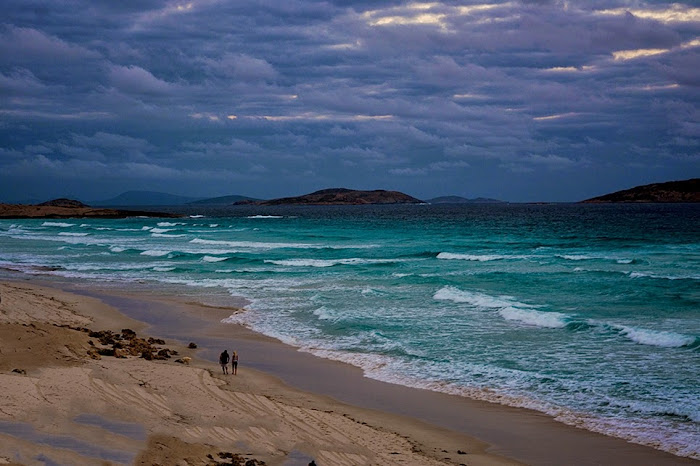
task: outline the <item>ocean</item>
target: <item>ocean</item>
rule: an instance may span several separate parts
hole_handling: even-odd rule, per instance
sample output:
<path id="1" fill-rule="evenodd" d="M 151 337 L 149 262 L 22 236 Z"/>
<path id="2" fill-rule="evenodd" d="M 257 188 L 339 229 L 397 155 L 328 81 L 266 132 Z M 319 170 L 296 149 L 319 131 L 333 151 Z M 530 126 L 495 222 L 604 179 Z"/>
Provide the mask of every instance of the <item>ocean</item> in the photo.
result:
<path id="1" fill-rule="evenodd" d="M 177 207 L 189 216 L 181 219 L 134 218 L 130 219 L 0 220 L 0 277 L 16 276 L 16 272 L 77 281 L 85 286 L 136 287 L 218 306 L 245 306 L 247 310 L 227 319 L 324 358 L 342 361 L 360 367 L 369 378 L 541 411 L 566 423 L 700 460 L 700 205 L 665 205 L 497 204 L 493 205 L 288 206 Z"/>

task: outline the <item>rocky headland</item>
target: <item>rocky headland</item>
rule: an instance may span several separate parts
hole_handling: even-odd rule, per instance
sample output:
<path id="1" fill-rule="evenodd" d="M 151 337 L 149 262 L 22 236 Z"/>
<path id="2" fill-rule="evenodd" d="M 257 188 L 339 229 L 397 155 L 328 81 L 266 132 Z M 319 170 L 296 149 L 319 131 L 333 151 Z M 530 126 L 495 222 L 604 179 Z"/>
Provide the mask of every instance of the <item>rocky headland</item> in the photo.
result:
<path id="1" fill-rule="evenodd" d="M 418 204 L 423 203 L 423 201 L 403 193 L 397 191 L 375 190 L 370 191 L 354 190 L 343 188 L 332 188 L 317 191 L 309 194 L 295 197 L 290 197 L 259 201 L 245 201 L 237 202 L 236 205 L 358 205 L 381 204 Z"/>
<path id="2" fill-rule="evenodd" d="M 10 219 L 27 218 L 115 218 L 142 217 L 155 217 L 178 218 L 183 215 L 168 213 L 147 211 L 125 210 L 120 209 L 98 208 L 91 207 L 79 201 L 62 198 L 34 205 L 18 204 L 8 204 L 0 203 L 0 218 Z"/>
<path id="3" fill-rule="evenodd" d="M 700 202 L 700 177 L 686 180 L 649 184 L 596 197 L 583 201 L 583 203 L 695 203 Z"/>

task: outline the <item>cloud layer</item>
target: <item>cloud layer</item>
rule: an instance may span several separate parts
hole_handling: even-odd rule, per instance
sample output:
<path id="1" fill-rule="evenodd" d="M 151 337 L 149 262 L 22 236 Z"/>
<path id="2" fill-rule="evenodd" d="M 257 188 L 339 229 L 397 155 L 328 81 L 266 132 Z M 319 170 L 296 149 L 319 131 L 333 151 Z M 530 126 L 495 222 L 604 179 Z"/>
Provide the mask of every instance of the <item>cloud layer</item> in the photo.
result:
<path id="1" fill-rule="evenodd" d="M 397 189 L 422 198 L 449 194 L 494 197 L 512 201 L 572 201 L 643 183 L 700 176 L 700 9 L 690 3 L 595 0 L 581 4 L 548 0 L 493 3 L 301 0 L 236 2 L 213 0 L 182 2 L 151 0 L 137 2 L 8 0 L 0 27 L 0 202 L 68 196 L 89 200 L 109 197 L 134 188 L 201 196 L 240 194 L 266 198 L 299 194 L 328 187 Z"/>

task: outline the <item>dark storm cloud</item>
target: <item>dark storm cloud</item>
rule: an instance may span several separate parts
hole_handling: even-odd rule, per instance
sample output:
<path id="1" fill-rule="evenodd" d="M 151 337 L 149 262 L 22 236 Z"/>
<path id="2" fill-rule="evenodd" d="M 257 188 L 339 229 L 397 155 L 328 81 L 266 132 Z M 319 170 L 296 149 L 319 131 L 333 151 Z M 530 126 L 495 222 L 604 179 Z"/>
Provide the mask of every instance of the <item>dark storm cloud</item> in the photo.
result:
<path id="1" fill-rule="evenodd" d="M 231 2 L 215 0 L 122 2 L 13 0 L 5 2 L 0 34 L 0 201 L 68 195 L 88 199 L 106 198 L 128 189 L 146 189 L 193 195 L 245 194 L 260 197 L 291 195 L 330 186 L 399 189 L 424 198 L 445 194 L 499 197 L 509 200 L 576 200 L 610 190 L 648 182 L 699 176 L 700 168 L 700 77 L 700 10 L 689 3 L 598 0 L 578 5 L 559 1 L 479 2 L 319 1 L 308 0 Z"/>

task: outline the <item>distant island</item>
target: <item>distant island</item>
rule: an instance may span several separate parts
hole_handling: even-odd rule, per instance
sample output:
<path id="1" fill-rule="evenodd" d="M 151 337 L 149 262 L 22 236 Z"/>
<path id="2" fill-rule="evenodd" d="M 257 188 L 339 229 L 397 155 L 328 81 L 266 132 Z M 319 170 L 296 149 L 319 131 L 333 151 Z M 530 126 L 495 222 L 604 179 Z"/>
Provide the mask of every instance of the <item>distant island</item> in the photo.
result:
<path id="1" fill-rule="evenodd" d="M 169 213 L 128 210 L 100 208 L 91 207 L 76 200 L 61 198 L 35 205 L 17 204 L 4 204 L 0 203 L 0 218 L 5 219 L 36 218 L 117 218 L 140 217 L 154 217 L 175 218 L 182 217 L 181 215 Z"/>
<path id="2" fill-rule="evenodd" d="M 700 202 L 700 178 L 687 179 L 688 180 L 649 184 L 596 197 L 581 202 L 585 203 L 695 203 Z"/>
<path id="3" fill-rule="evenodd" d="M 240 195 L 229 195 L 227 196 L 223 196 L 205 199 L 189 202 L 186 204 L 193 205 L 228 205 L 243 201 L 254 202 L 259 201 L 259 199 L 249 197 Z"/>
<path id="4" fill-rule="evenodd" d="M 458 196 L 442 196 L 425 201 L 431 204 L 492 204 L 505 203 L 505 201 L 501 201 L 496 199 L 486 198 L 482 198 L 482 197 L 471 199 Z"/>
<path id="5" fill-rule="evenodd" d="M 381 204 L 420 204 L 425 202 L 403 193 L 395 191 L 378 190 L 368 191 L 354 190 L 343 188 L 331 188 L 296 197 L 290 197 L 259 201 L 244 200 L 235 203 L 235 205 L 261 205 L 265 206 L 280 205 L 358 205 Z"/>

